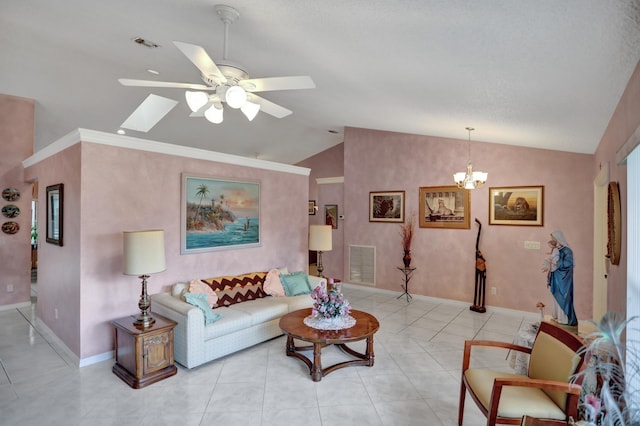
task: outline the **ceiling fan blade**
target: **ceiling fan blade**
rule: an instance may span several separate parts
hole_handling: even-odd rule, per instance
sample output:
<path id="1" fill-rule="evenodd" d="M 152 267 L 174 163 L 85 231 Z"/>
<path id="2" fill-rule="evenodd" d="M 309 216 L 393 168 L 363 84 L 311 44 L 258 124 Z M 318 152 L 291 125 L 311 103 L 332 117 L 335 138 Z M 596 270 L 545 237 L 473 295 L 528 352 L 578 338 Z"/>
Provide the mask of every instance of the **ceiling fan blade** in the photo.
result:
<path id="1" fill-rule="evenodd" d="M 172 88 L 180 88 L 196 90 L 215 90 L 213 87 L 205 85 L 199 84 L 184 83 L 168 82 L 148 80 L 144 80 L 128 79 L 122 78 L 117 80 L 124 86 L 149 87 Z"/>
<path id="2" fill-rule="evenodd" d="M 316 87 L 310 76 L 289 76 L 287 77 L 260 78 L 241 80 L 238 84 L 249 92 L 277 91 L 282 90 L 307 89 L 312 89 Z"/>
<path id="3" fill-rule="evenodd" d="M 204 76 L 213 80 L 219 84 L 223 84 L 227 82 L 227 80 L 217 66 L 204 49 L 200 46 L 177 41 L 173 41 L 174 45 L 199 69 Z"/>
<path id="4" fill-rule="evenodd" d="M 261 108 L 261 111 L 273 116 L 277 118 L 282 118 L 292 114 L 292 111 L 285 108 L 263 98 L 254 94 L 251 94 L 248 100 L 255 103 L 259 104 Z"/>
<path id="5" fill-rule="evenodd" d="M 150 94 L 122 124 L 120 127 L 143 132 L 148 132 L 153 127 L 169 112 L 178 104 L 178 101 L 152 94 Z"/>

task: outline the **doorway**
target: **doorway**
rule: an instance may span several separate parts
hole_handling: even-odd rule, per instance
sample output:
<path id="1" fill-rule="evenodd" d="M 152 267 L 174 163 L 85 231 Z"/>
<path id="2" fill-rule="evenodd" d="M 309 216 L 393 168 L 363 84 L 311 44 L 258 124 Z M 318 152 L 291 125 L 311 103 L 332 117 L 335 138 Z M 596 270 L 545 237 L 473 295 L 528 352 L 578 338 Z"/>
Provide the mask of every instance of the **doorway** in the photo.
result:
<path id="1" fill-rule="evenodd" d="M 609 179 L 609 165 L 607 162 L 600 170 L 594 181 L 594 247 L 593 260 L 594 264 L 593 273 L 593 304 L 592 319 L 598 322 L 607 310 L 608 279 L 608 266 L 606 257 L 608 236 L 607 229 L 607 191 Z"/>

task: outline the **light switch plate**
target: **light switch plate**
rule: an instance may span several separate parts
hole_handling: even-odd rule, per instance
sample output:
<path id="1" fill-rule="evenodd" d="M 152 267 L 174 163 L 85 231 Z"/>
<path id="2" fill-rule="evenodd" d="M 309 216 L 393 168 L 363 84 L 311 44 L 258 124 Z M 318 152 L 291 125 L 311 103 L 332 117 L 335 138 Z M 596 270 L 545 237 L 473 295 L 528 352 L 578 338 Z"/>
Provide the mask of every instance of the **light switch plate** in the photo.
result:
<path id="1" fill-rule="evenodd" d="M 540 242 L 538 241 L 525 241 L 524 243 L 524 247 L 525 249 L 536 250 L 540 250 Z"/>

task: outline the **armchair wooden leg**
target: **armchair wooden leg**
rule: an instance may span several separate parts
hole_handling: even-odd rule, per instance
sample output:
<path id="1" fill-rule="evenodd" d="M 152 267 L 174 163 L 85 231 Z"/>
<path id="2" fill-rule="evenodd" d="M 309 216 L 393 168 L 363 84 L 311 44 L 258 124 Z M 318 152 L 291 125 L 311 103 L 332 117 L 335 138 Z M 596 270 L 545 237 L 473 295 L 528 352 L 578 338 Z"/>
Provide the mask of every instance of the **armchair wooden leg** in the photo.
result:
<path id="1" fill-rule="evenodd" d="M 464 381 L 465 380 L 461 380 L 461 386 L 459 402 L 458 422 L 458 426 L 462 426 L 463 422 L 464 407 L 466 392 L 466 387 Z"/>

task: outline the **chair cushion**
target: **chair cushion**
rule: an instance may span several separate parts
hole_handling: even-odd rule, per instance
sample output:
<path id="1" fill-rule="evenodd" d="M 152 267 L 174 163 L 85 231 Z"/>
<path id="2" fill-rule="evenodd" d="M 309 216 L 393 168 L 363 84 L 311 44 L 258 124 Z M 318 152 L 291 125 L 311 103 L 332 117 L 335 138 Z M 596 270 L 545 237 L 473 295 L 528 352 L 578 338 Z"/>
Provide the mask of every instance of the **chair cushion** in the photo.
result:
<path id="1" fill-rule="evenodd" d="M 524 415 L 540 418 L 545 418 L 563 420 L 566 418 L 565 414 L 544 391 L 536 388 L 529 387 L 503 386 L 498 411 L 498 417 L 516 418 L 519 419 Z M 469 369 L 464 373 L 467 381 L 469 390 L 473 392 L 485 409 L 489 410 L 491 396 L 494 380 L 497 378 L 522 378 L 523 376 L 511 373 L 498 372 L 482 369 Z"/>
<path id="2" fill-rule="evenodd" d="M 568 383 L 571 375 L 574 373 L 579 362 L 580 358 L 573 350 L 554 337 L 546 333 L 539 333 L 533 345 L 529 366 L 529 377 L 537 379 L 548 380 Z M 549 397 L 563 410 L 566 408 L 567 393 L 559 391 L 553 391 L 545 390 Z"/>

